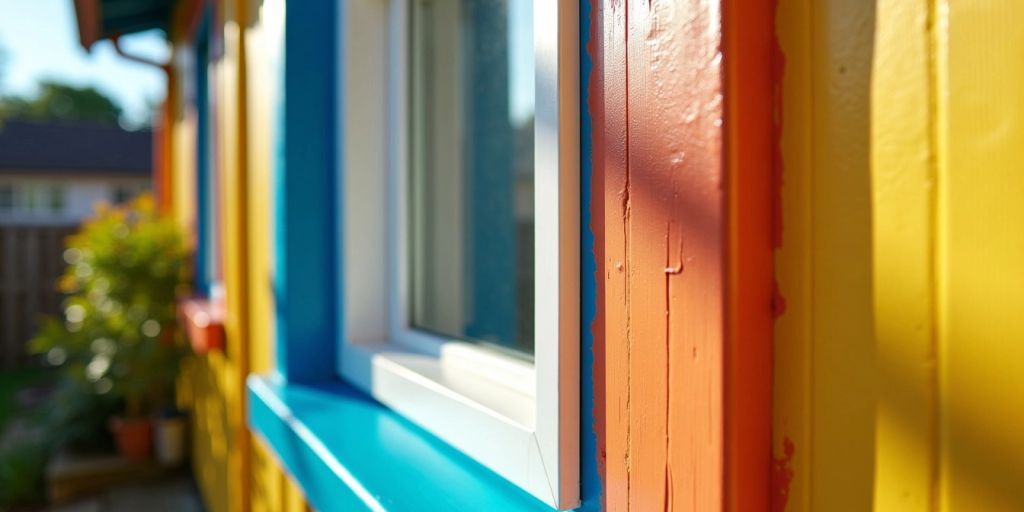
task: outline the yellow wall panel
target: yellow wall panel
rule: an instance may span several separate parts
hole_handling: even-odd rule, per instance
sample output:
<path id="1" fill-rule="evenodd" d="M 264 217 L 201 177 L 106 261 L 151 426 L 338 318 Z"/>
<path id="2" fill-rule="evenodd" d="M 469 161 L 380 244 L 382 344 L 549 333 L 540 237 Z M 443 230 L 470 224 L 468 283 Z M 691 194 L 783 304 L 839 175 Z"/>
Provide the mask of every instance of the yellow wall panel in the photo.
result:
<path id="1" fill-rule="evenodd" d="M 883 0 L 878 3 L 872 85 L 871 130 L 874 300 L 876 342 L 877 394 L 874 491 L 875 510 L 908 511 L 934 510 L 933 485 L 936 479 L 936 349 L 934 303 L 934 203 L 936 150 L 934 146 L 935 133 L 931 23 L 931 5 L 927 0 Z"/>
<path id="2" fill-rule="evenodd" d="M 781 0 L 778 8 L 777 31 L 785 62 L 782 122 L 783 186 L 781 197 L 783 212 L 783 242 L 775 261 L 780 292 L 786 299 L 786 310 L 776 323 L 775 411 L 776 475 L 785 474 L 786 439 L 793 447 L 787 510 L 863 511 L 871 508 L 874 462 L 874 348 L 872 297 L 869 139 L 870 135 L 870 75 L 874 29 L 874 3 L 855 0 Z"/>
<path id="3" fill-rule="evenodd" d="M 1024 17 L 1024 3 L 1017 0 L 988 0 L 969 2 L 939 2 L 937 26 L 948 29 L 948 43 L 941 46 L 938 57 L 941 92 L 941 148 L 938 217 L 939 338 L 941 358 L 941 494 L 943 511 L 1024 510 L 1024 361 L 1024 157 L 1024 33 L 1019 26 Z"/>
<path id="4" fill-rule="evenodd" d="M 810 3 L 806 0 L 781 0 L 778 5 L 776 23 L 778 41 L 785 58 L 783 82 L 781 146 L 784 184 L 780 193 L 783 229 L 783 244 L 775 253 L 776 279 L 780 292 L 785 298 L 785 312 L 776 319 L 774 336 L 773 440 L 775 461 L 776 497 L 787 511 L 806 512 L 811 511 L 810 489 L 812 484 L 810 458 L 812 444 L 811 397 L 812 317 L 811 270 L 811 214 L 812 136 L 811 107 L 812 87 Z"/>
<path id="5" fill-rule="evenodd" d="M 247 94 L 246 110 L 247 120 L 247 142 L 248 204 L 250 205 L 247 222 L 248 236 L 248 273 L 250 369 L 251 373 L 267 373 L 272 369 L 273 357 L 272 339 L 274 311 L 272 281 L 272 229 L 273 195 L 271 186 L 274 144 L 273 135 L 277 77 L 272 67 L 275 37 L 280 37 L 283 21 L 279 19 L 266 20 L 265 14 L 270 7 L 261 0 L 246 0 L 248 5 L 245 33 L 247 48 L 245 67 Z M 271 3 L 283 4 L 283 0 L 270 0 Z"/>

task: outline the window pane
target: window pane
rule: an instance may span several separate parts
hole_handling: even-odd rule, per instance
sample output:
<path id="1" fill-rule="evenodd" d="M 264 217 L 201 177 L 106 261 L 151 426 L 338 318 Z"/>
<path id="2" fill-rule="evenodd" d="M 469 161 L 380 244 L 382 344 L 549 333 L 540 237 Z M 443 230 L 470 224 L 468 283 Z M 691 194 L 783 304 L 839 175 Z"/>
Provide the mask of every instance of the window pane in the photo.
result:
<path id="1" fill-rule="evenodd" d="M 412 133 L 409 222 L 412 326 L 442 335 L 495 345 L 533 356 L 533 314 L 534 62 L 532 0 L 412 0 L 411 119 Z"/>
<path id="2" fill-rule="evenodd" d="M 58 213 L 63 211 L 65 203 L 65 191 L 63 187 L 59 185 L 52 185 L 49 190 L 50 193 L 49 198 L 49 207 L 52 212 Z"/>
<path id="3" fill-rule="evenodd" d="M 5 211 L 11 211 L 14 207 L 14 200 L 15 194 L 13 185 L 5 184 L 0 184 L 0 210 Z"/>

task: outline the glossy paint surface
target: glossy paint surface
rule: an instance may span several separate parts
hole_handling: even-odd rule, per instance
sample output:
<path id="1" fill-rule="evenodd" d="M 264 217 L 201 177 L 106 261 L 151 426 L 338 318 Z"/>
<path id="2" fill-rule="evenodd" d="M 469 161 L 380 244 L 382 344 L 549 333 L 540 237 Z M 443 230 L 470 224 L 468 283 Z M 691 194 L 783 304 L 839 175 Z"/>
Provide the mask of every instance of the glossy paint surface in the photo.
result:
<path id="1" fill-rule="evenodd" d="M 597 316 L 594 322 L 596 365 L 599 441 L 604 446 L 605 504 L 611 510 L 679 509 L 686 510 L 746 509 L 767 505 L 769 490 L 772 289 L 771 285 L 772 201 L 771 5 L 745 6 L 693 0 L 689 2 L 600 2 L 596 16 L 589 108 L 594 120 L 593 226 L 598 264 Z M 732 22 L 736 31 L 730 40 L 722 35 Z M 726 66 L 735 75 L 726 83 Z"/>
<path id="2" fill-rule="evenodd" d="M 282 83 L 279 97 L 266 99 L 278 107 L 274 145 L 278 152 L 274 164 L 274 268 L 276 371 L 289 380 L 311 382 L 332 377 L 335 372 L 335 273 L 339 263 L 333 242 L 337 232 L 335 216 L 341 207 L 335 184 L 337 155 L 335 110 L 337 60 L 336 21 L 335 1 L 320 0 L 311 2 L 286 2 Z"/>
<path id="3" fill-rule="evenodd" d="M 249 384 L 249 397 L 252 407 L 250 421 L 258 427 L 258 435 L 271 446 L 287 470 L 300 482 L 311 506 L 321 510 L 549 510 L 544 505 L 375 401 L 340 381 L 309 385 L 283 385 L 266 378 L 252 377 Z"/>
<path id="4" fill-rule="evenodd" d="M 1024 100 L 1019 90 L 1024 74 L 1024 34 L 1019 28 L 1024 4 L 1010 0 L 992 0 L 984 2 L 935 1 L 932 27 L 940 27 L 935 41 L 937 125 L 936 298 L 939 369 L 939 510 L 1024 510 L 1024 414 L 1020 399 L 1024 394 L 1024 276 L 1021 265 L 1024 260 L 1024 172 L 1020 156 L 1024 141 Z"/>
<path id="5" fill-rule="evenodd" d="M 873 317 L 869 142 L 870 74 L 874 36 L 874 3 L 855 0 L 830 0 L 825 2 L 779 0 L 775 30 L 786 62 L 782 85 L 781 135 L 782 181 L 781 191 L 782 235 L 775 262 L 779 292 L 785 301 L 785 311 L 776 319 L 774 349 L 774 455 L 781 484 L 788 480 L 788 488 L 776 488 L 776 500 L 784 490 L 788 499 L 774 502 L 788 510 L 867 510 L 871 508 L 874 459 L 874 368 Z"/>

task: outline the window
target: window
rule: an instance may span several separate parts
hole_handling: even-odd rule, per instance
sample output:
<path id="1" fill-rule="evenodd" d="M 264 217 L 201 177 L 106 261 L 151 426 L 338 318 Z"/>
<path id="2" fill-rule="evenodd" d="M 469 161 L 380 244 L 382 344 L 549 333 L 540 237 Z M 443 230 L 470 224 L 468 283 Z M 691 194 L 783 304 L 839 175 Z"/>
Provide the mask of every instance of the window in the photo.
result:
<path id="1" fill-rule="evenodd" d="M 112 200 L 114 204 L 118 204 L 118 205 L 126 203 L 131 200 L 134 194 L 133 186 L 125 185 L 116 185 L 114 188 Z"/>
<path id="2" fill-rule="evenodd" d="M 555 508 L 571 508 L 578 502 L 579 356 L 579 265 L 578 18 L 576 2 L 489 0 L 364 0 L 342 4 L 341 172 L 339 193 L 343 199 L 340 251 L 343 258 L 339 371 L 342 376 L 524 490 Z M 387 88 L 373 77 L 387 77 Z"/>
<path id="3" fill-rule="evenodd" d="M 533 278 L 534 64 L 532 6 L 529 2 L 411 0 L 410 111 L 411 154 L 407 184 L 409 255 L 409 321 L 415 328 L 449 337 L 502 348 L 531 359 L 533 355 Z"/>
<path id="4" fill-rule="evenodd" d="M 14 210 L 15 202 L 15 187 L 11 184 L 0 184 L 0 212 L 10 212 Z"/>
<path id="5" fill-rule="evenodd" d="M 64 211 L 66 201 L 65 196 L 66 192 L 64 187 L 60 185 L 52 185 L 47 188 L 48 196 L 47 204 L 50 212 L 56 214 Z"/>

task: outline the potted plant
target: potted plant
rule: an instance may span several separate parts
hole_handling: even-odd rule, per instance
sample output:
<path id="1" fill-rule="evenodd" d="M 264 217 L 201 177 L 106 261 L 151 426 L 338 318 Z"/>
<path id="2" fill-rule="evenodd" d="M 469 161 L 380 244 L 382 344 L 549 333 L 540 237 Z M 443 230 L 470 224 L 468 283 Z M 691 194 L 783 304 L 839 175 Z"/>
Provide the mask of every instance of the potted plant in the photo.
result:
<path id="1" fill-rule="evenodd" d="M 173 404 L 173 383 L 184 348 L 175 327 L 175 302 L 186 292 L 187 258 L 182 239 L 173 221 L 159 214 L 151 198 L 144 195 L 122 207 L 100 206 L 96 216 L 85 223 L 79 231 L 68 239 L 64 258 L 68 266 L 59 283 L 60 290 L 66 294 L 63 316 L 46 320 L 38 335 L 30 342 L 30 349 L 43 355 L 48 362 L 59 367 L 69 384 L 84 393 L 115 400 L 120 407 L 109 423 L 120 453 L 131 458 L 148 458 L 152 449 L 151 413 Z"/>

